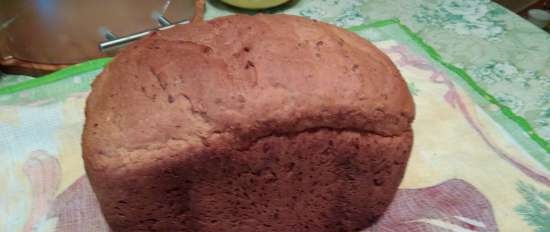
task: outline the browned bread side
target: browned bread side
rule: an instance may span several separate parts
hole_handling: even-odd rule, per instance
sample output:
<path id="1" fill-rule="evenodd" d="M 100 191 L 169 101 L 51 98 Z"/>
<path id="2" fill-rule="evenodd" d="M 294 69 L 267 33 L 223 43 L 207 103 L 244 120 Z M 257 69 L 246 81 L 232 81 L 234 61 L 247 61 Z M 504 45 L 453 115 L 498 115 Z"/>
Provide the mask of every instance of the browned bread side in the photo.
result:
<path id="1" fill-rule="evenodd" d="M 351 231 L 368 225 L 381 214 L 393 196 L 402 177 L 412 144 L 411 123 L 414 117 L 414 106 L 406 85 L 398 71 L 388 58 L 371 44 L 350 32 L 326 24 L 288 15 L 267 15 L 247 16 L 239 15 L 219 18 L 207 22 L 181 26 L 155 34 L 122 51 L 95 81 L 87 103 L 83 147 L 86 170 L 107 220 L 114 230 L 203 231 L 331 231 Z"/>

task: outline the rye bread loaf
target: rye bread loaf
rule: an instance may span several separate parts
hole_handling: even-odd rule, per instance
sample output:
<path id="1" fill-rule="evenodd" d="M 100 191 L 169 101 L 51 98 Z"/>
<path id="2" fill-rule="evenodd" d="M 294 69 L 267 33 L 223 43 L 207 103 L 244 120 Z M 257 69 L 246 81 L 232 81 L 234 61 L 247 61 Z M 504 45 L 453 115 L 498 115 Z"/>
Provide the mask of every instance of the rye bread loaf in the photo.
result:
<path id="1" fill-rule="evenodd" d="M 384 211 L 392 199 L 403 176 L 413 141 L 411 123 L 414 117 L 414 105 L 406 84 L 397 69 L 387 57 L 370 43 L 348 31 L 323 23 L 289 15 L 237 15 L 181 26 L 154 34 L 121 51 L 95 81 L 86 105 L 86 122 L 83 137 L 83 156 L 87 173 L 106 219 L 113 231 L 179 231 L 206 232 L 305 231 L 320 232 L 357 231 L 371 225 Z"/>

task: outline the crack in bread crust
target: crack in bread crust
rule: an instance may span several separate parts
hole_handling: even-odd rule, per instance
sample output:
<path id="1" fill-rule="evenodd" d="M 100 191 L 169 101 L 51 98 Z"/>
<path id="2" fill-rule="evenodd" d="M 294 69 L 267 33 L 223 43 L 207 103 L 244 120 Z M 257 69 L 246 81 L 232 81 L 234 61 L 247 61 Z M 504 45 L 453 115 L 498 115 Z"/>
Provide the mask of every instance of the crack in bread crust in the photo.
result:
<path id="1" fill-rule="evenodd" d="M 265 139 L 279 137 L 294 137 L 300 134 L 314 133 L 320 131 L 330 131 L 339 133 L 348 132 L 357 133 L 363 135 L 372 135 L 384 138 L 399 138 L 406 134 L 412 134 L 412 130 L 401 133 L 397 135 L 386 135 L 364 130 L 343 128 L 316 127 L 298 131 L 274 132 L 250 139 L 247 141 L 240 140 L 232 134 L 228 133 L 214 133 L 208 138 L 201 138 L 202 144 L 198 146 L 189 147 L 186 140 L 171 138 L 165 141 L 157 143 L 144 145 L 144 148 L 129 149 L 120 148 L 114 151 L 99 154 L 109 160 L 103 162 L 115 162 L 119 165 L 105 169 L 104 168 L 93 170 L 102 172 L 107 171 L 115 173 L 119 173 L 121 169 L 129 168 L 139 163 L 150 163 L 150 160 L 160 159 L 170 153 L 186 154 L 188 150 L 199 150 L 203 149 L 207 150 L 213 148 L 218 150 L 223 149 L 235 149 L 238 151 L 246 151 L 256 144 Z M 125 156 L 125 158 L 117 158 L 117 156 Z M 136 156 L 136 160 L 131 158 Z"/>

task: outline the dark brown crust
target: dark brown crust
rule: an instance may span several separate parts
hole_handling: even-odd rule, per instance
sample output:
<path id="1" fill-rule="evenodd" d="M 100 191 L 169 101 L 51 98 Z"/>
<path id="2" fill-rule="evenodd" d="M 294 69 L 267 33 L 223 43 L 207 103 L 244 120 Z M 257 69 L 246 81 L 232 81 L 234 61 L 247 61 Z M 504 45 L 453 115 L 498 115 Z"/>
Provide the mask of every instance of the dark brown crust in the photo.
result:
<path id="1" fill-rule="evenodd" d="M 153 35 L 122 51 L 96 80 L 87 103 L 83 147 L 86 170 L 108 222 L 116 231 L 154 230 L 167 231 L 351 231 L 368 225 L 381 214 L 393 196 L 402 177 L 412 144 L 411 123 L 414 117 L 414 107 L 405 83 L 391 61 L 371 44 L 351 33 L 326 24 L 286 15 L 259 15 L 255 16 L 231 16 L 180 27 Z M 292 173 L 312 173 L 311 182 L 330 182 L 329 187 L 311 186 L 304 182 L 295 182 L 297 177 L 284 169 L 290 160 L 296 161 Z M 232 194 L 261 194 L 240 206 L 232 199 Z M 301 204 L 296 195 L 311 200 L 297 208 L 278 208 L 265 199 L 296 206 Z M 261 182 L 265 166 L 277 177 L 276 184 Z M 247 175 L 259 184 L 252 185 L 245 183 L 238 173 Z M 285 175 L 294 176 L 285 182 L 277 178 Z M 280 218 L 271 218 L 278 209 Z M 219 171 L 227 167 L 232 171 L 225 173 Z M 325 194 L 325 198 L 314 197 L 319 193 Z"/>
<path id="2" fill-rule="evenodd" d="M 246 150 L 226 150 L 206 149 L 186 160 L 175 157 L 166 159 L 149 168 L 130 173 L 127 179 L 113 180 L 120 195 L 113 195 L 113 189 L 105 196 L 98 192 L 104 215 L 114 231 L 281 231 L 316 231 L 357 231 L 371 225 L 384 211 L 391 201 L 404 172 L 412 140 L 411 132 L 398 137 L 388 137 L 352 132 L 321 129 L 300 133 L 295 135 L 273 136 L 263 138 Z M 103 180 L 109 178 L 109 174 L 98 177 Z"/>

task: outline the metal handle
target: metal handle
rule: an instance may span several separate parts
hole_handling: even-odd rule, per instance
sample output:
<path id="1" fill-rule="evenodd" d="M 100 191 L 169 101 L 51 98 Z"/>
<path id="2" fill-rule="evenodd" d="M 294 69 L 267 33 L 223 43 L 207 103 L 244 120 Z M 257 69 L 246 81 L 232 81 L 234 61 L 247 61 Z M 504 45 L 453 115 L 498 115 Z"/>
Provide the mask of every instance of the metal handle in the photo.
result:
<path id="1" fill-rule="evenodd" d="M 167 19 L 162 15 L 155 11 L 152 16 L 161 26 L 161 27 L 132 34 L 122 37 L 118 37 L 111 32 L 106 28 L 101 28 L 100 31 L 103 36 L 107 41 L 99 43 L 99 50 L 102 52 L 106 52 L 122 47 L 131 42 L 135 41 L 148 35 L 155 31 L 160 31 L 172 28 L 173 27 L 178 24 L 186 24 L 190 22 L 189 20 L 184 20 L 177 22 L 173 24 Z"/>

